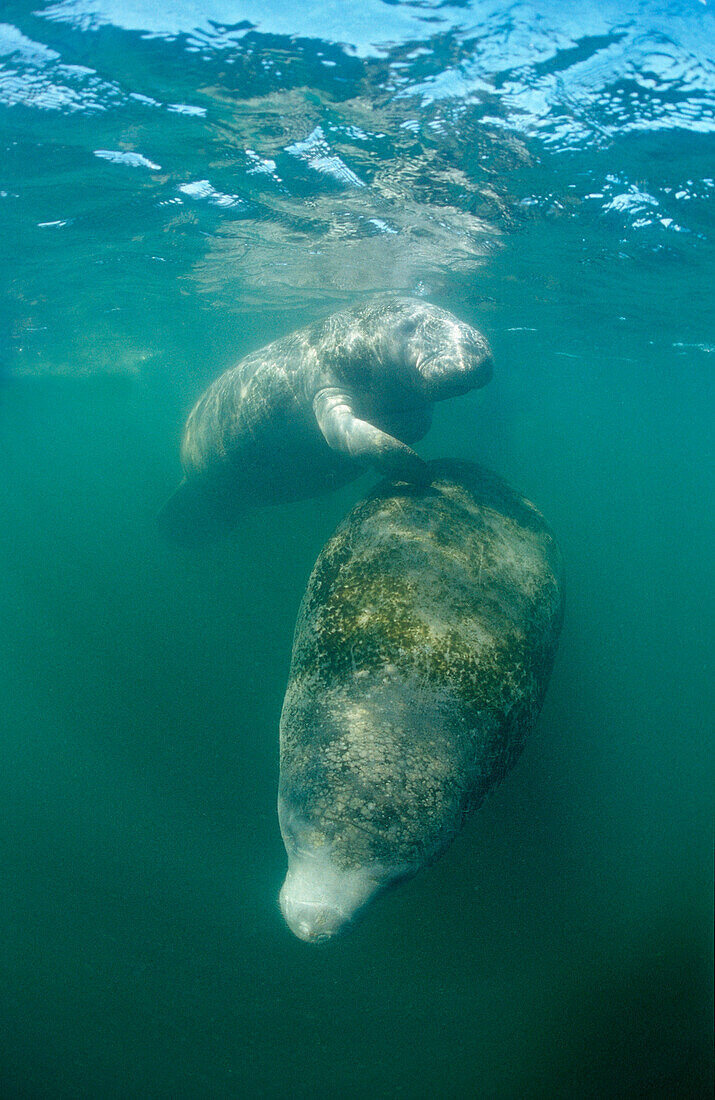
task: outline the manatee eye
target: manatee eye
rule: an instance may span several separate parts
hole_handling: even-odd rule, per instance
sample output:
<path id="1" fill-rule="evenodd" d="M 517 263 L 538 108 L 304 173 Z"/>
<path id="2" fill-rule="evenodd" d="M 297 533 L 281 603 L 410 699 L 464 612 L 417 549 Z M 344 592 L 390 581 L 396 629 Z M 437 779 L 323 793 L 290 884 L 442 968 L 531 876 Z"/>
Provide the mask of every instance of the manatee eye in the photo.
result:
<path id="1" fill-rule="evenodd" d="M 418 324 L 418 320 L 411 318 L 406 318 L 400 323 L 398 331 L 401 335 L 406 336 L 412 335 L 417 330 Z"/>

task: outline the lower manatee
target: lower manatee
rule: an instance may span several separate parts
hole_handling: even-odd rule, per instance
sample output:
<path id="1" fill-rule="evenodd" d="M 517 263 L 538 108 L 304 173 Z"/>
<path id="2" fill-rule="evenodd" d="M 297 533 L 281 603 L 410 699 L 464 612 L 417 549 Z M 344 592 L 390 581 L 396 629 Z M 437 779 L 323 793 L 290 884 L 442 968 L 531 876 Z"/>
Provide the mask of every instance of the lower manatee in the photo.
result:
<path id="1" fill-rule="evenodd" d="M 304 941 L 325 940 L 349 926 L 371 900 L 391 885 L 414 875 L 449 846 L 466 817 L 513 766 L 541 708 L 554 660 L 562 618 L 561 556 L 540 511 L 497 476 L 469 462 L 429 462 L 429 486 L 385 482 L 352 510 L 323 549 L 311 575 L 296 625 L 290 675 L 280 722 L 279 818 L 289 866 L 280 895 L 281 910 L 291 930 Z"/>

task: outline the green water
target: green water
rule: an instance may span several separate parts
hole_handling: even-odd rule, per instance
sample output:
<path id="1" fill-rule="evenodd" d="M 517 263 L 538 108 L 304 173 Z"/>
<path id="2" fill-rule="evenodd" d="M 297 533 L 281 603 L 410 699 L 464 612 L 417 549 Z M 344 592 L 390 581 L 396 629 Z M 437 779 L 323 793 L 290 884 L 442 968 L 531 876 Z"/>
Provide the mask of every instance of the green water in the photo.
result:
<path id="1" fill-rule="evenodd" d="M 525 5 L 453 4 L 451 25 L 410 24 L 423 10 L 409 4 L 366 4 L 390 44 L 372 49 L 357 17 L 340 33 L 316 5 L 271 6 L 275 26 L 216 43 L 243 19 L 258 23 L 255 5 L 213 1 L 200 37 L 189 4 L 147 6 L 80 1 L 52 6 L 9 2 L 1 15 L 35 50 L 5 32 L 0 72 L 0 469 L 0 663 L 3 685 L 0 803 L 0 1097 L 698 1097 L 711 1095 L 713 601 L 712 87 L 694 61 L 712 40 L 706 5 L 633 5 L 630 21 L 547 5 L 538 19 Z M 286 863 L 277 821 L 278 727 L 297 606 L 324 540 L 375 479 L 370 474 L 332 496 L 252 514 L 232 538 L 198 552 L 175 549 L 158 538 L 153 519 L 177 480 L 180 424 L 202 387 L 243 353 L 351 301 L 385 289 L 421 293 L 484 330 L 494 347 L 495 379 L 482 391 L 438 406 L 421 454 L 474 459 L 497 470 L 538 504 L 556 533 L 566 564 L 566 616 L 557 663 L 539 725 L 518 765 L 436 865 L 379 901 L 354 932 L 324 946 L 301 944 L 285 927 L 276 902 Z M 580 77 L 603 19 L 613 18 L 612 42 L 643 73 L 663 73 L 647 42 L 684 43 L 684 71 L 654 91 L 643 76 L 630 116 L 605 103 L 624 58 Z M 539 91 L 554 71 L 566 91 L 529 126 L 523 91 L 514 123 L 504 85 Z M 467 84 L 478 58 L 491 91 L 459 88 L 449 100 L 421 98 L 415 87 L 457 67 Z M 318 165 L 285 150 L 319 127 L 329 148 Z M 530 70 L 505 26 L 521 28 L 539 57 Z M 136 151 L 159 169 L 94 156 L 94 150 Z M 254 175 L 246 148 L 276 166 Z M 473 15 L 484 28 L 460 33 L 461 20 Z M 180 187 L 210 179 L 199 199 Z M 168 110 L 175 103 L 199 106 L 204 115 Z"/>

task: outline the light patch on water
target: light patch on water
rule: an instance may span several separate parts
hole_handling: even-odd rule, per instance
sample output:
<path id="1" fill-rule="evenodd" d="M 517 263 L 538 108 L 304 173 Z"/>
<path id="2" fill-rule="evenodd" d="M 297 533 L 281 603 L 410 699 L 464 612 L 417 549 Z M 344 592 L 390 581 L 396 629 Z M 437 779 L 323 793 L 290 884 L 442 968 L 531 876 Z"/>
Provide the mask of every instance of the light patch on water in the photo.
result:
<path id="1" fill-rule="evenodd" d="M 114 150 L 99 149 L 94 151 L 95 156 L 113 163 L 126 165 L 130 167 L 143 167 L 152 170 L 160 170 L 161 166 L 153 162 L 141 154 L 134 152 L 125 152 Z"/>
<path id="2" fill-rule="evenodd" d="M 199 201 L 205 200 L 211 204 L 222 207 L 242 207 L 247 208 L 248 204 L 240 196 L 221 192 L 214 188 L 206 178 L 179 186 L 179 190 L 190 198 Z"/>
<path id="3" fill-rule="evenodd" d="M 42 64 L 52 61 L 59 60 L 60 55 L 55 51 L 26 37 L 15 26 L 5 23 L 0 23 L 0 56 L 13 56 L 22 60 L 27 63 Z"/>
<path id="4" fill-rule="evenodd" d="M 129 97 L 130 99 L 148 106 L 157 107 L 162 107 L 161 103 L 157 100 L 150 96 L 135 92 L 131 92 Z"/>
<path id="5" fill-rule="evenodd" d="M 608 202 L 603 206 L 603 211 L 616 210 L 620 212 L 626 211 L 630 212 L 637 211 L 642 211 L 645 207 L 652 206 L 658 206 L 658 202 L 657 198 L 641 189 L 636 185 L 633 184 L 624 192 L 617 194 Z"/>
<path id="6" fill-rule="evenodd" d="M 317 126 L 305 140 L 293 143 L 285 148 L 285 152 L 307 163 L 310 168 L 322 174 L 333 178 L 343 185 L 357 187 L 364 187 L 365 183 L 351 170 L 339 156 L 331 153 L 330 148 L 321 127 Z"/>
<path id="7" fill-rule="evenodd" d="M 707 354 L 711 354 L 715 353 L 715 345 L 703 343 L 679 342 L 681 341 L 672 343 L 674 348 L 700 351 Z"/>
<path id="8" fill-rule="evenodd" d="M 192 117 L 198 117 L 203 118 L 206 114 L 206 109 L 202 107 L 180 103 L 167 104 L 167 108 L 171 113 L 181 114 Z"/>
<path id="9" fill-rule="evenodd" d="M 382 219 L 376 218 L 372 218 L 367 220 L 377 227 L 382 233 L 395 234 L 399 232 L 397 229 L 392 227 Z"/>
<path id="10" fill-rule="evenodd" d="M 60 0 L 40 13 L 50 20 L 69 23 L 83 30 L 94 30 L 110 25 L 168 38 L 186 34 L 191 45 L 206 50 L 224 50 L 233 47 L 252 28 L 263 34 L 318 39 L 343 47 L 352 54 L 362 58 L 384 56 L 394 44 L 423 38 L 429 33 L 443 32 L 472 22 L 463 6 L 445 4 L 440 0 L 421 0 L 420 4 L 387 4 L 379 0 L 363 0 L 358 4 L 336 5 L 325 0 L 316 0 L 309 4 L 294 3 L 290 0 L 273 0 L 269 5 L 261 0 L 205 0 L 200 5 L 194 0 L 175 0 L 170 4 L 158 4 L 148 0 Z"/>
<path id="11" fill-rule="evenodd" d="M 711 98 L 715 89 L 715 65 L 707 45 L 713 38 L 712 13 L 693 10 L 676 15 L 671 6 L 641 0 L 626 6 L 609 3 L 576 6 L 571 10 L 555 3 L 538 6 L 524 2 L 510 5 L 508 21 L 500 2 L 483 2 L 470 9 L 483 15 L 471 49 L 465 40 L 465 56 L 442 71 L 400 89 L 398 97 L 418 96 L 423 107 L 442 100 L 478 100 L 485 96 L 497 97 L 504 111 L 488 116 L 489 123 L 537 137 L 546 143 L 562 150 L 607 142 L 624 132 L 679 127 L 707 132 L 715 131 L 715 112 Z"/>
<path id="12" fill-rule="evenodd" d="M 119 100 L 121 95 L 118 85 L 101 80 L 93 69 L 77 65 L 62 64 L 59 53 L 25 36 L 14 26 L 3 22 L 0 26 L 0 57 L 10 58 L 15 67 L 0 65 L 0 105 L 11 106 L 21 105 L 26 107 L 70 113 L 80 111 L 103 110 L 110 102 Z"/>
<path id="13" fill-rule="evenodd" d="M 368 133 L 360 127 L 355 125 L 330 125 L 329 129 L 333 132 L 343 135 L 351 140 L 356 140 L 362 142 L 366 142 L 375 137 L 383 137 L 386 135 L 380 134 L 377 135 Z"/>
<path id="14" fill-rule="evenodd" d="M 269 176 L 280 183 L 280 178 L 277 174 L 276 170 L 277 166 L 275 160 L 268 158 L 261 158 L 254 150 L 246 148 L 245 152 L 251 166 L 247 170 L 248 174 L 261 174 Z"/>

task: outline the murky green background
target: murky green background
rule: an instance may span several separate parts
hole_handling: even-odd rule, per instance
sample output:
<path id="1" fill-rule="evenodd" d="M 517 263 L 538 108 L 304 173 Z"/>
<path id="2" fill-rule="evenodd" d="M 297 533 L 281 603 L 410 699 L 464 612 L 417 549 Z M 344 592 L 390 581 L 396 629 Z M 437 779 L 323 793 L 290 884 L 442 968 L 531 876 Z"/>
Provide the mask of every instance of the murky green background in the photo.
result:
<path id="1" fill-rule="evenodd" d="M 704 4 L 565 5 L 364 3 L 359 10 L 215 0 L 206 5 L 80 0 L 51 5 L 8 2 L 0 15 L 0 673 L 2 677 L 0 796 L 0 1096 L 4 1097 L 442 1097 L 709 1096 L 711 1091 L 713 267 L 713 12 Z M 330 311 L 383 289 L 422 295 L 484 329 L 494 346 L 495 378 L 485 390 L 440 406 L 420 453 L 472 458 L 497 470 L 539 504 L 557 534 L 566 563 L 567 612 L 557 664 L 539 726 L 517 767 L 436 866 L 382 899 L 350 936 L 317 948 L 292 938 L 276 906 L 285 860 L 276 817 L 278 727 L 296 611 L 315 557 L 341 517 L 373 482 L 372 474 L 330 497 L 252 514 L 233 538 L 197 553 L 161 543 L 153 518 L 176 482 L 182 418 L 204 385 L 243 353 Z"/>

